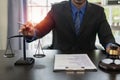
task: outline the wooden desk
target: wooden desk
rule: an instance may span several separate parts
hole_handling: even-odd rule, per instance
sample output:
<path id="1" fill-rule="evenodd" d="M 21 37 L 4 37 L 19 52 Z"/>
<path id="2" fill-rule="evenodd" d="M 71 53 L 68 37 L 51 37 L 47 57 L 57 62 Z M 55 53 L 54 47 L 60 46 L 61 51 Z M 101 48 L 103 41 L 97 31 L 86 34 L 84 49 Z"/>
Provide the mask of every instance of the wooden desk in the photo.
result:
<path id="1" fill-rule="evenodd" d="M 86 52 L 90 55 L 89 56 L 98 69 L 96 72 L 84 72 L 86 73 L 82 75 L 78 74 L 66 74 L 66 72 L 53 72 L 54 60 L 54 54 L 58 53 L 62 53 L 60 51 L 54 50 L 45 50 L 44 52 L 46 55 L 46 57 L 42 58 L 35 58 L 35 63 L 33 65 L 27 66 L 15 66 L 14 64 L 21 56 L 22 58 L 22 51 L 15 51 L 15 57 L 13 58 L 5 58 L 3 57 L 4 51 L 0 51 L 0 80 L 120 80 L 120 74 L 117 72 L 107 72 L 107 71 L 105 72 L 100 69 L 99 70 L 98 64 L 101 59 L 105 57 L 105 53 L 104 55 L 103 52 L 98 50 Z M 27 51 L 27 57 L 33 57 L 33 54 L 36 52 L 34 51 Z"/>

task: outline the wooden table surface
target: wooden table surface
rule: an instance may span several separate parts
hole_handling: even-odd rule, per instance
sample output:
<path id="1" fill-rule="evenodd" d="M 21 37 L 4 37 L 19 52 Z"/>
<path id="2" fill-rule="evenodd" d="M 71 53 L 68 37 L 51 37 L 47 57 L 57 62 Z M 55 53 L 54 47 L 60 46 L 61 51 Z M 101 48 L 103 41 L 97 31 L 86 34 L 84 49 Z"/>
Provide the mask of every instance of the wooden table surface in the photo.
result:
<path id="1" fill-rule="evenodd" d="M 26 65 L 18 66 L 14 65 L 14 64 L 19 58 L 23 57 L 22 52 L 23 51 L 14 51 L 15 55 L 15 57 L 11 58 L 6 58 L 3 56 L 5 51 L 4 50 L 0 50 L 0 80 L 120 80 L 120 76 L 119 71 L 117 72 L 111 71 L 107 71 L 101 70 L 98 66 L 98 64 L 100 60 L 105 58 L 106 57 L 104 53 L 104 51 L 98 50 L 90 51 L 86 51 L 88 55 L 93 62 L 96 66 L 97 67 L 97 71 L 93 72 L 85 72 L 84 74 L 80 74 L 74 73 L 68 74 L 68 73 L 64 71 L 56 72 L 53 71 L 54 61 L 54 55 L 56 54 L 73 53 L 82 53 L 80 52 L 64 52 L 56 50 L 44 50 L 44 52 L 46 56 L 43 58 L 34 58 L 33 56 L 35 52 L 36 51 L 32 50 L 27 51 L 27 57 L 31 57 L 35 59 L 35 63 L 33 65 L 25 66 Z"/>

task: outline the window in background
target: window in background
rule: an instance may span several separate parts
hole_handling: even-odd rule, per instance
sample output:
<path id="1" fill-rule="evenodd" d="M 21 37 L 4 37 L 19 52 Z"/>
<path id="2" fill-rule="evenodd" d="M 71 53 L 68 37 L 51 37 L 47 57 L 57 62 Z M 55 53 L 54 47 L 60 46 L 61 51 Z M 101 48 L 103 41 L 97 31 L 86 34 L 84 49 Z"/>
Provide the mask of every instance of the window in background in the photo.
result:
<path id="1" fill-rule="evenodd" d="M 89 0 L 87 1 L 96 3 L 97 1 L 97 3 L 100 2 L 100 4 L 102 0 Z"/>
<path id="2" fill-rule="evenodd" d="M 120 21 L 120 6 L 115 6 L 114 8 L 113 6 L 113 10 L 112 13 L 113 11 L 112 18 L 113 22 L 115 23 L 119 23 Z"/>

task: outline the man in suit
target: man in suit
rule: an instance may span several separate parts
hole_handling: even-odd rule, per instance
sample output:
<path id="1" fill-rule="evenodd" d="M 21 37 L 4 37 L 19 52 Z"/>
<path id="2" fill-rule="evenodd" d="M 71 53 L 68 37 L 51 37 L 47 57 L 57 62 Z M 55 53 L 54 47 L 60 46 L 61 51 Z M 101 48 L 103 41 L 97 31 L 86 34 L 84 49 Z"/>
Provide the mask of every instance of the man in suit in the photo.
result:
<path id="1" fill-rule="evenodd" d="M 53 49 L 68 50 L 91 50 L 96 49 L 95 42 L 96 38 L 96 34 L 98 34 L 98 35 L 100 42 L 105 49 L 109 50 L 109 46 L 111 43 L 115 43 L 115 40 L 111 31 L 110 26 L 107 21 L 106 18 L 104 11 L 104 10 L 102 7 L 92 3 L 90 3 L 86 0 L 68 0 L 70 1 L 65 1 L 52 5 L 52 7 L 45 18 L 41 22 L 34 26 L 29 22 L 27 22 L 21 27 L 20 32 L 27 36 L 32 36 L 30 40 L 34 40 L 42 37 L 48 33 L 52 30 L 53 30 L 53 38 L 52 47 Z M 78 12 L 79 14 L 79 18 L 78 23 L 79 26 L 76 30 L 76 17 L 77 19 L 76 13 Z"/>

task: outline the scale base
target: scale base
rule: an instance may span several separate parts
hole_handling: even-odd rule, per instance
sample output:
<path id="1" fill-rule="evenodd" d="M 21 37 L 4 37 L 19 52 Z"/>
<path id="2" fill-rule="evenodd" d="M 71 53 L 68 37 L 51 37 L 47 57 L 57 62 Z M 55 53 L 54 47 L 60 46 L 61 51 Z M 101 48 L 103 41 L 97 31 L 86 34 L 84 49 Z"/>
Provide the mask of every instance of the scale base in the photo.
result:
<path id="1" fill-rule="evenodd" d="M 19 60 L 15 62 L 15 65 L 29 65 L 33 64 L 35 60 L 33 58 L 29 58 L 23 59 L 25 58 L 20 58 Z"/>

